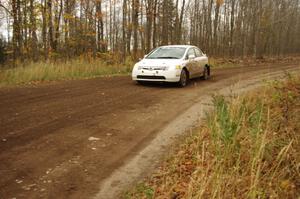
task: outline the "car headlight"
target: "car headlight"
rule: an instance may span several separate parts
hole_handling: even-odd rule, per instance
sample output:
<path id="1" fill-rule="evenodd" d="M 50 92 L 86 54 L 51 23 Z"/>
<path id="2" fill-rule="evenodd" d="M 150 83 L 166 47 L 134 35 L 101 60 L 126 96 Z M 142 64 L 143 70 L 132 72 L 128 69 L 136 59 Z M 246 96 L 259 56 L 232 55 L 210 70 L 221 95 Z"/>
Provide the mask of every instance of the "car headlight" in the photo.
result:
<path id="1" fill-rule="evenodd" d="M 138 66 L 138 70 L 141 70 L 143 67 L 144 66 Z"/>

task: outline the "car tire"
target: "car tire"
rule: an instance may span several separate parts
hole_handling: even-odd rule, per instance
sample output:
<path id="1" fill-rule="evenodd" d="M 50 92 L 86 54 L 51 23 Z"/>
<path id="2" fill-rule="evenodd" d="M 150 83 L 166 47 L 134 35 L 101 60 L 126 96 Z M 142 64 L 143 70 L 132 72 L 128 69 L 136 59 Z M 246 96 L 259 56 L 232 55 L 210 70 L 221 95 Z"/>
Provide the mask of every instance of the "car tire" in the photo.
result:
<path id="1" fill-rule="evenodd" d="M 182 69 L 179 82 L 178 83 L 180 87 L 185 87 L 188 83 L 188 74 L 186 70 L 184 69 Z"/>
<path id="2" fill-rule="evenodd" d="M 202 79 L 206 80 L 210 78 L 210 67 L 209 66 L 205 66 L 205 68 L 203 74 Z"/>

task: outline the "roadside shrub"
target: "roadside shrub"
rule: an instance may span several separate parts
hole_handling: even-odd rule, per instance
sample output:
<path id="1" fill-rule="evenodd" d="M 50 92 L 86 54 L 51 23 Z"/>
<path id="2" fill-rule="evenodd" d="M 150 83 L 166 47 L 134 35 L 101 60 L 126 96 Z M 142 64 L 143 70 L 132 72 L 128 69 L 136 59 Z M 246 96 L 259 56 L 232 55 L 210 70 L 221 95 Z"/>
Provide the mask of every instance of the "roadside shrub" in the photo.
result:
<path id="1" fill-rule="evenodd" d="M 154 191 L 153 198 L 254 198 L 297 198 L 300 194 L 300 176 L 299 171 L 300 155 L 300 77 L 288 76 L 286 83 L 275 82 L 267 89 L 262 89 L 255 93 L 251 93 L 244 96 L 239 96 L 228 99 L 223 96 L 213 96 L 214 111 L 208 114 L 205 125 L 186 138 L 185 142 L 177 149 L 176 153 L 166 160 L 158 171 L 148 180 L 144 184 Z M 147 198 L 144 193 L 133 191 L 127 193 L 127 198 Z"/>

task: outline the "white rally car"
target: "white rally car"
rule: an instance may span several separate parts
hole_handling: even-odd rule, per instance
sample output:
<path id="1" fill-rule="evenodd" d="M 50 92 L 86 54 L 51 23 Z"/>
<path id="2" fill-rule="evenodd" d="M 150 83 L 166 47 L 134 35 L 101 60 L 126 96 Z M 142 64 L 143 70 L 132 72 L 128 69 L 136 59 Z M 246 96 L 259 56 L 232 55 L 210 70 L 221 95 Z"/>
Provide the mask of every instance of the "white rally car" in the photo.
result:
<path id="1" fill-rule="evenodd" d="M 209 78 L 210 74 L 210 67 L 208 63 L 208 58 L 198 47 L 189 45 L 170 45 L 168 46 L 162 46 L 157 48 L 152 51 L 141 60 L 137 63 L 135 65 L 132 72 L 132 79 L 140 83 L 146 81 L 173 82 L 178 82 L 179 85 L 183 87 L 187 85 L 189 79 L 198 77 L 202 77 L 205 79 Z"/>

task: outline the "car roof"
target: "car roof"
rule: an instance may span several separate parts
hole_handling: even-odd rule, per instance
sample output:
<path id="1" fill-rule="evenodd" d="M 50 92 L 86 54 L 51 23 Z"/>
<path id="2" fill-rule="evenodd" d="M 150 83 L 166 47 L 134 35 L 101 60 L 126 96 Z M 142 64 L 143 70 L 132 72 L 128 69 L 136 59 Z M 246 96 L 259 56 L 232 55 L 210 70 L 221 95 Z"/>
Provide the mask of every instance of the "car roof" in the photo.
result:
<path id="1" fill-rule="evenodd" d="M 182 47 L 187 48 L 191 47 L 195 47 L 197 46 L 189 45 L 166 45 L 164 46 L 159 46 L 162 47 Z"/>

